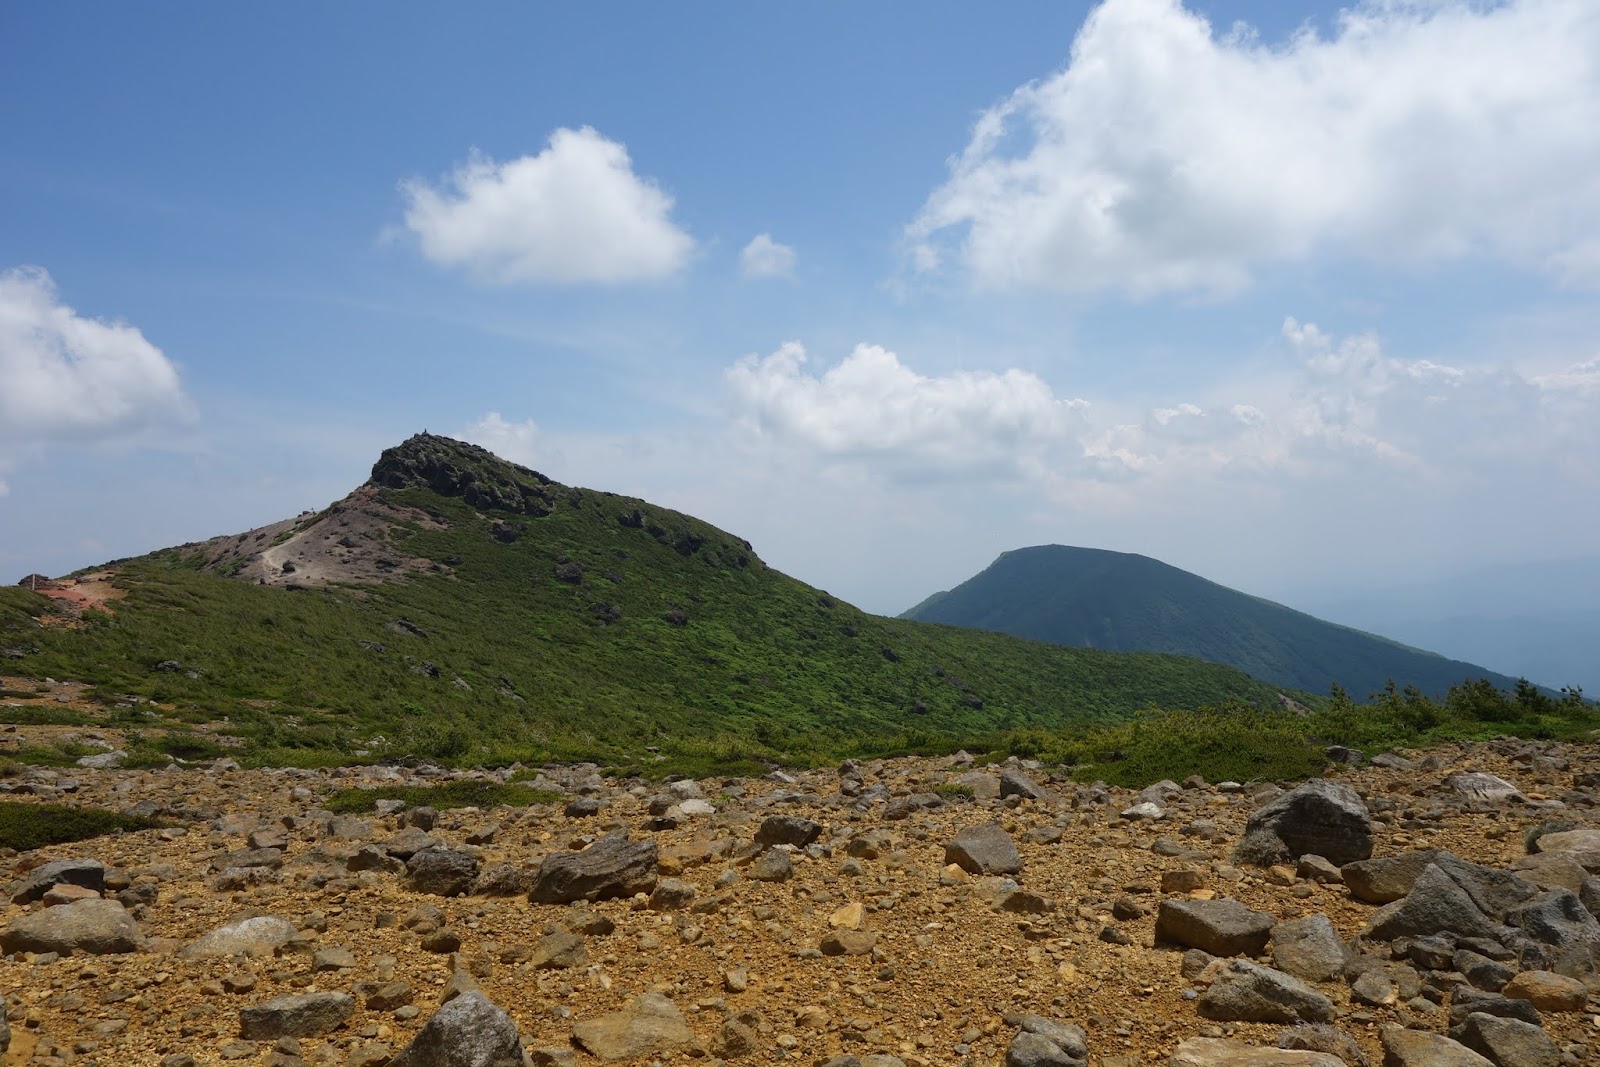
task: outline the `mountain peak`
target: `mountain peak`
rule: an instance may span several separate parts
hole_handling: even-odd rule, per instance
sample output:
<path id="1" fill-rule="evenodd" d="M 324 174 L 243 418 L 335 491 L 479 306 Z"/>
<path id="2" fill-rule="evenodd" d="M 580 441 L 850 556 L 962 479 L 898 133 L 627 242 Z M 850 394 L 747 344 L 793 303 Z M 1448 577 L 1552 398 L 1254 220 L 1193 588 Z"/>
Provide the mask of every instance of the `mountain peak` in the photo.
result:
<path id="1" fill-rule="evenodd" d="M 1382 689 L 1390 678 L 1437 694 L 1468 678 L 1487 676 L 1501 689 L 1515 681 L 1473 664 L 1448 659 L 1370 634 L 1333 624 L 1227 587 L 1147 556 L 1097 549 L 1042 544 L 1003 553 L 987 569 L 961 585 L 930 597 L 904 614 L 905 618 L 982 629 L 1063 645 L 1114 650 L 1178 653 L 1234 666 L 1274 684 L 1321 693 L 1336 681 L 1358 695 Z"/>
<path id="2" fill-rule="evenodd" d="M 560 486 L 541 473 L 499 457 L 481 446 L 424 431 L 383 452 L 373 467 L 369 485 L 390 489 L 427 488 L 443 496 L 459 497 L 471 506 L 539 516 L 549 514 Z"/>

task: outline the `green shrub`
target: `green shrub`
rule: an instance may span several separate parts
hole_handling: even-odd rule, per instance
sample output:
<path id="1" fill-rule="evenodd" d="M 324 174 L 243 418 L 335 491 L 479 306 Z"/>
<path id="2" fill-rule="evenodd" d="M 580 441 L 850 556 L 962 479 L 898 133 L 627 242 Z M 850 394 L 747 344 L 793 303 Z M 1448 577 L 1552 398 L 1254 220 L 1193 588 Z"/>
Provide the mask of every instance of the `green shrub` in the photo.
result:
<path id="1" fill-rule="evenodd" d="M 40 804 L 0 800 L 0 846 L 25 851 L 49 845 L 68 843 L 119 832 L 157 828 L 163 825 L 159 821 L 134 817 L 104 809 L 54 804 Z"/>

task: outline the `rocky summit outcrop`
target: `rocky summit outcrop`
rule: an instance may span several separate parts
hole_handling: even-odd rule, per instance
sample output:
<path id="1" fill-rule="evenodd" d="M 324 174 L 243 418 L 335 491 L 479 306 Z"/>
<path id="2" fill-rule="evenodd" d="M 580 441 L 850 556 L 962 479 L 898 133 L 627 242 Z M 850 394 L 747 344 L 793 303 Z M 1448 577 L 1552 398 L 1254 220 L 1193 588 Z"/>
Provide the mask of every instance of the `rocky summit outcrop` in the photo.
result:
<path id="1" fill-rule="evenodd" d="M 475 1067 L 796 1063 L 837 1067 L 1428 1067 L 1468 1065 L 1579 1067 L 1600 1060 L 1600 920 L 1600 745 L 1501 740 L 1340 767 L 1304 793 L 1270 783 L 1153 782 L 1140 791 L 1074 781 L 1067 770 L 1021 760 L 985 767 L 966 757 L 850 761 L 835 769 L 666 782 L 602 777 L 592 765 L 456 771 L 434 766 L 250 771 L 222 761 L 185 767 L 26 769 L 0 782 L 9 799 L 169 812 L 166 826 L 0 857 L 0 1003 L 11 1037 L 6 1064 L 323 1067 Z M 504 782 L 516 770 L 549 791 L 550 803 L 480 809 L 382 799 L 351 814 L 328 811 L 336 788 Z M 1345 786 L 1364 808 L 1371 855 L 1355 860 L 1306 827 L 1357 820 Z M 1242 842 L 1267 830 L 1282 847 L 1265 866 L 1235 861 Z M 1494 775 L 1515 793 L 1460 789 L 1467 774 Z"/>

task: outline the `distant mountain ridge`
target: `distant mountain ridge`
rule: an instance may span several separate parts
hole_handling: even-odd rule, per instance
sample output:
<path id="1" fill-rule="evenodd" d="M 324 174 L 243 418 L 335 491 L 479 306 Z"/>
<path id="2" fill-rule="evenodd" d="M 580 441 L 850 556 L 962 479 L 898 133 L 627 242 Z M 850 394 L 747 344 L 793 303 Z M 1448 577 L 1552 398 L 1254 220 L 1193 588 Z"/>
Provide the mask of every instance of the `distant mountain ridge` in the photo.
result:
<path id="1" fill-rule="evenodd" d="M 561 484 L 468 443 L 424 433 L 382 452 L 367 482 L 323 509 L 256 529 L 111 563 L 41 589 L 0 586 L 0 673 L 26 679 L 69 678 L 93 688 L 146 739 L 161 737 L 181 752 L 201 751 L 222 730 L 240 760 L 285 763 L 407 756 L 506 763 L 576 758 L 640 764 L 663 752 L 692 760 L 851 753 L 939 743 L 968 744 L 1007 730 L 1063 728 L 1122 719 L 1149 705 L 1188 708 L 1231 701 L 1278 707 L 1279 689 L 1226 666 L 1173 656 L 1109 654 L 873 616 L 765 565 L 748 542 L 693 517 L 638 499 Z"/>
<path id="2" fill-rule="evenodd" d="M 936 593 L 902 614 L 903 618 L 998 632 L 1072 647 L 1178 653 L 1232 666 L 1274 684 L 1325 694 L 1336 682 L 1358 700 L 1391 681 L 1435 695 L 1466 679 L 1486 678 L 1500 688 L 1514 687 L 1516 679 L 1465 661 L 1454 660 L 1373 634 L 1331 623 L 1273 602 L 1234 590 L 1149 557 L 1100 549 L 1047 545 L 1008 551 L 979 574 L 951 590 Z"/>

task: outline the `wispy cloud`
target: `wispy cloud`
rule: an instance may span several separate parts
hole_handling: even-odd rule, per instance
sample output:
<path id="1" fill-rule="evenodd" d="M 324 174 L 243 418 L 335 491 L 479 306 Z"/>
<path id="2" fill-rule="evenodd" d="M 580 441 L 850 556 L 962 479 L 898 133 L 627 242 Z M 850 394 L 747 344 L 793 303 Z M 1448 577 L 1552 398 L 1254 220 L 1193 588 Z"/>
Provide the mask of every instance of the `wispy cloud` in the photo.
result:
<path id="1" fill-rule="evenodd" d="M 769 233 L 759 233 L 742 249 L 740 258 L 741 270 L 744 276 L 751 278 L 792 277 L 796 262 L 796 253 L 793 247 L 774 241 Z"/>

